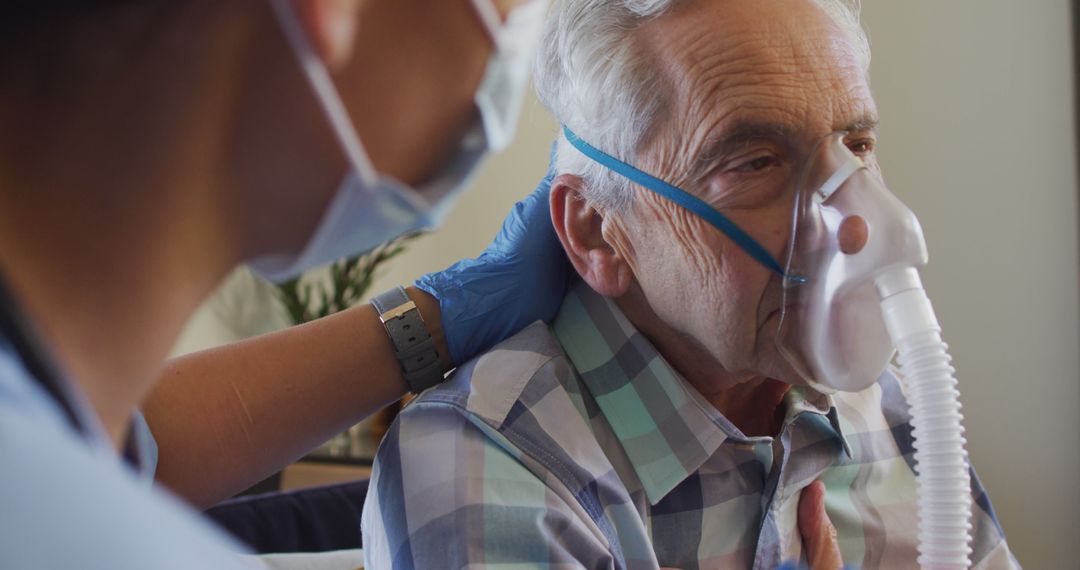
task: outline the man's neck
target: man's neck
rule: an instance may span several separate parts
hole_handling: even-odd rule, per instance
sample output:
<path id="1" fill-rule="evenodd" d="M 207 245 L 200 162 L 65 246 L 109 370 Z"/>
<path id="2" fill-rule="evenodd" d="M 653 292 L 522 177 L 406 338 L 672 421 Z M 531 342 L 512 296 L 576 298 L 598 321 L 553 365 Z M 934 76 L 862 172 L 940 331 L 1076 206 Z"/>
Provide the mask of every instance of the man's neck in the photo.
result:
<path id="1" fill-rule="evenodd" d="M 616 303 L 633 325 L 648 339 L 673 367 L 721 413 L 747 436 L 778 436 L 785 415 L 784 400 L 791 386 L 781 381 L 761 376 L 731 374 L 696 340 L 682 335 L 665 324 L 639 299 L 619 298 Z"/>
<path id="2" fill-rule="evenodd" d="M 758 377 L 752 380 L 738 384 L 731 388 L 703 394 L 721 413 L 747 436 L 778 436 L 785 416 L 784 399 L 792 386 L 779 380 Z"/>

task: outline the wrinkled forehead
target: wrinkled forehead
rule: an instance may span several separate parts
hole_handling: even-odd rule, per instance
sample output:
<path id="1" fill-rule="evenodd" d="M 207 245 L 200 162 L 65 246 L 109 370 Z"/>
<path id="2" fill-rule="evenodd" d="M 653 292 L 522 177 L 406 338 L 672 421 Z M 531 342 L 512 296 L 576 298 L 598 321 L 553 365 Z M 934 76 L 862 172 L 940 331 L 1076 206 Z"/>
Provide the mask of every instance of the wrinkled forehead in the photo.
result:
<path id="1" fill-rule="evenodd" d="M 638 32 L 668 85 L 667 110 L 650 133 L 649 141 L 667 148 L 674 143 L 682 153 L 689 153 L 732 129 L 757 126 L 781 132 L 795 143 L 805 143 L 837 130 L 847 130 L 850 126 L 872 123 L 877 116 L 869 88 L 865 64 L 854 42 L 832 18 L 809 0 L 693 0 L 680 4 L 673 12 L 650 22 Z"/>

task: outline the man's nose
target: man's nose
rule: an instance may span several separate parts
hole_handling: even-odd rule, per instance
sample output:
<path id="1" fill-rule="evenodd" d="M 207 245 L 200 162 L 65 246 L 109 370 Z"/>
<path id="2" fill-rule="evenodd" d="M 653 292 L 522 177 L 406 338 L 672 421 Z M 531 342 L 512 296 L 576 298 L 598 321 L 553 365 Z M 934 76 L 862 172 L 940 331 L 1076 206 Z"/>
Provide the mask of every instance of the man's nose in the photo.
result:
<path id="1" fill-rule="evenodd" d="M 842 220 L 837 232 L 837 238 L 840 251 L 845 254 L 852 255 L 861 251 L 865 246 L 868 240 L 869 234 L 869 228 L 867 222 L 863 217 L 856 215 L 851 215 L 846 217 Z"/>

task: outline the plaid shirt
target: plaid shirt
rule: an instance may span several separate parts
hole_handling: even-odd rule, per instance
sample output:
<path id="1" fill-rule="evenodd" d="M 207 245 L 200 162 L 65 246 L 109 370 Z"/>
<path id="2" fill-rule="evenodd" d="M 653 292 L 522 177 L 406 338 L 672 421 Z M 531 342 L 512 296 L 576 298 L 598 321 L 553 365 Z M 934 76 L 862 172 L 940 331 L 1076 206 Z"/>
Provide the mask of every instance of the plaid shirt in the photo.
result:
<path id="1" fill-rule="evenodd" d="M 611 302 L 580 284 L 568 295 L 552 329 L 538 322 L 458 370 L 445 384 L 424 394 L 401 414 L 380 447 L 362 521 L 367 568 L 451 568 L 474 567 L 558 568 L 774 568 L 782 561 L 803 558 L 796 517 L 800 490 L 819 478 L 826 484 L 826 510 L 837 528 L 844 561 L 866 568 L 916 568 L 917 523 L 911 428 L 901 387 L 891 372 L 865 391 L 828 397 L 795 386 L 785 398 L 786 414 L 779 437 L 747 437 L 687 384 Z M 972 491 L 975 502 L 973 560 L 976 568 L 1016 567 L 986 495 L 973 472 Z"/>

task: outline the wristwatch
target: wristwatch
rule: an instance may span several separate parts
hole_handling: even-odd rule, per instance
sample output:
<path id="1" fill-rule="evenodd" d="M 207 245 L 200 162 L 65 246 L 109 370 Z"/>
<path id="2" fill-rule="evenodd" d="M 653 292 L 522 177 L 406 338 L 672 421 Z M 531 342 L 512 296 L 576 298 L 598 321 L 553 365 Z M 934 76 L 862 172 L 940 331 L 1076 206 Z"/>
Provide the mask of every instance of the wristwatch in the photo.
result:
<path id="1" fill-rule="evenodd" d="M 411 391 L 416 394 L 440 383 L 444 379 L 439 358 L 434 341 L 430 335 L 415 303 L 409 299 L 403 287 L 397 287 L 372 298 L 370 302 L 374 306 L 395 350 L 395 355 L 401 365 L 403 373 Z"/>

